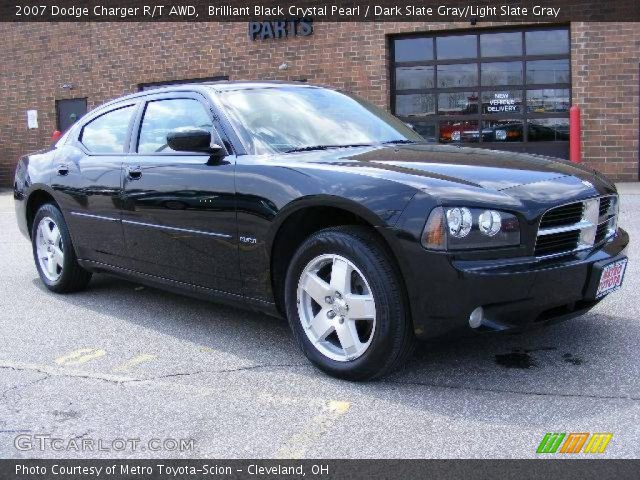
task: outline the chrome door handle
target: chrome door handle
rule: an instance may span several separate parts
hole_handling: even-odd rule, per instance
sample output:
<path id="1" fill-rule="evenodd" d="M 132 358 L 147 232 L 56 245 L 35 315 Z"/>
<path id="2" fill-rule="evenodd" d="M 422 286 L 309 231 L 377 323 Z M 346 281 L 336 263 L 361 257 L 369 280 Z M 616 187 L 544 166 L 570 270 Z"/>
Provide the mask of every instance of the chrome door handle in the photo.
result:
<path id="1" fill-rule="evenodd" d="M 127 175 L 130 179 L 135 180 L 140 179 L 142 175 L 142 170 L 140 166 L 136 166 L 134 167 L 127 167 Z"/>

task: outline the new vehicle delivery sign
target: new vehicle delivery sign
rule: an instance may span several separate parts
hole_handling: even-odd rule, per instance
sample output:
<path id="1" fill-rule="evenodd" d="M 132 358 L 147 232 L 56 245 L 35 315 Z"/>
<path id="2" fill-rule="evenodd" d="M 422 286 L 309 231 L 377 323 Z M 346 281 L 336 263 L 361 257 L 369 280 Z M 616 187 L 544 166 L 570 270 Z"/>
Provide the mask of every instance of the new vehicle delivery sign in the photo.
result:
<path id="1" fill-rule="evenodd" d="M 493 98 L 490 99 L 486 108 L 486 112 L 488 113 L 519 112 L 519 106 L 514 98 L 512 98 L 510 94 L 505 92 L 497 92 L 493 94 Z"/>

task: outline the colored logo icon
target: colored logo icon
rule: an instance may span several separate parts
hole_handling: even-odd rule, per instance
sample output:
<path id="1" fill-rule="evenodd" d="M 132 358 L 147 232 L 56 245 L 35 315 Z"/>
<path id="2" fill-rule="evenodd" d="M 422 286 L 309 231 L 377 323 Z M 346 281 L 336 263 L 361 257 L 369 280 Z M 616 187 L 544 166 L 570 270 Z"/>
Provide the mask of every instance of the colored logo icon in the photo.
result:
<path id="1" fill-rule="evenodd" d="M 614 434 L 610 433 L 595 433 L 591 434 L 588 432 L 577 433 L 573 432 L 571 433 L 546 433 L 538 447 L 535 453 L 544 454 L 551 454 L 560 453 L 565 454 L 588 453 L 594 454 L 596 453 L 603 454 Z"/>

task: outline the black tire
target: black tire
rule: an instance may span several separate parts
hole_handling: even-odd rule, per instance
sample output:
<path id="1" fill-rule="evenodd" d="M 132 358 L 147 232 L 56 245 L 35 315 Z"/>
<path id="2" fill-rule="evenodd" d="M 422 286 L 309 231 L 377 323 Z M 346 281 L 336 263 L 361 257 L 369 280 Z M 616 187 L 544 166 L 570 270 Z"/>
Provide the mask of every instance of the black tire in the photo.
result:
<path id="1" fill-rule="evenodd" d="M 331 376 L 356 381 L 368 380 L 383 376 L 402 366 L 411 356 L 415 343 L 415 339 L 403 285 L 399 272 L 377 233 L 369 228 L 357 226 L 342 226 L 322 230 L 309 237 L 297 250 L 288 268 L 285 286 L 285 300 L 287 317 L 295 338 L 306 357 L 317 367 Z M 376 312 L 376 327 L 367 350 L 360 356 L 352 360 L 340 361 L 330 358 L 317 349 L 308 337 L 300 319 L 298 309 L 298 284 L 306 266 L 316 258 L 326 254 L 340 255 L 354 264 L 364 275 L 374 297 Z"/>
<path id="2" fill-rule="evenodd" d="M 49 290 L 58 293 L 70 293 L 80 291 L 86 288 L 91 278 L 92 274 L 80 266 L 78 262 L 67 226 L 63 216 L 59 209 L 54 204 L 43 204 L 37 212 L 34 219 L 31 233 L 33 257 L 40 277 L 42 281 Z M 57 279 L 51 280 L 45 273 L 38 258 L 37 247 L 37 232 L 39 224 L 45 218 L 49 218 L 54 221 L 59 230 L 64 257 L 61 273 Z"/>

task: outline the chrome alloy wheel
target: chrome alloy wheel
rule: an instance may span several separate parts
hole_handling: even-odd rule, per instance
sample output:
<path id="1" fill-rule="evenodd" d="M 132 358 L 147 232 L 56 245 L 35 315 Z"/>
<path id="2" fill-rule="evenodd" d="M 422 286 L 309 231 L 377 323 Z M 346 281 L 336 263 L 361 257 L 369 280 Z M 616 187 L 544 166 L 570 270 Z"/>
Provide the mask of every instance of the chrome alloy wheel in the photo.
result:
<path id="1" fill-rule="evenodd" d="M 39 222 L 36 233 L 36 249 L 38 260 L 41 270 L 48 280 L 54 282 L 59 279 L 62 273 L 64 262 L 64 249 L 60 230 L 55 221 L 49 217 L 45 217 Z"/>
<path id="2" fill-rule="evenodd" d="M 298 314 L 307 337 L 318 351 L 327 357 L 336 361 L 344 362 L 354 360 L 366 352 L 374 336 L 376 324 L 376 314 L 374 297 L 365 276 L 351 261 L 339 255 L 320 255 L 310 261 L 303 271 L 298 282 L 297 297 Z"/>

